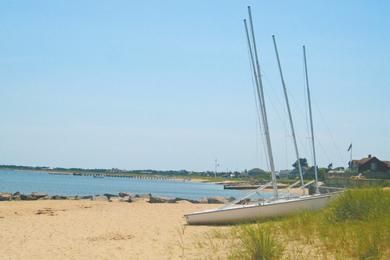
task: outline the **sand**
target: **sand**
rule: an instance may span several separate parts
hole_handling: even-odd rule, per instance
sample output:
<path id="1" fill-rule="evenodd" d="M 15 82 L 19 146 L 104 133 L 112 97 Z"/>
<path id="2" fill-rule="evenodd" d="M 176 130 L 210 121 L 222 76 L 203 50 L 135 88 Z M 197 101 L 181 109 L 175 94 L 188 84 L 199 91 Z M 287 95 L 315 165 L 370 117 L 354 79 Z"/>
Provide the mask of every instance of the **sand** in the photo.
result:
<path id="1" fill-rule="evenodd" d="M 192 259 L 207 258 L 202 250 L 196 247 L 196 243 L 214 229 L 223 229 L 228 227 L 185 226 L 183 214 L 218 206 L 210 204 L 192 204 L 188 202 L 180 202 L 173 204 L 151 204 L 144 201 L 139 201 L 130 203 L 114 201 L 66 200 L 59 201 L 51 200 L 39 200 L 37 201 L 12 201 L 0 203 L 0 259 L 145 259 Z"/>

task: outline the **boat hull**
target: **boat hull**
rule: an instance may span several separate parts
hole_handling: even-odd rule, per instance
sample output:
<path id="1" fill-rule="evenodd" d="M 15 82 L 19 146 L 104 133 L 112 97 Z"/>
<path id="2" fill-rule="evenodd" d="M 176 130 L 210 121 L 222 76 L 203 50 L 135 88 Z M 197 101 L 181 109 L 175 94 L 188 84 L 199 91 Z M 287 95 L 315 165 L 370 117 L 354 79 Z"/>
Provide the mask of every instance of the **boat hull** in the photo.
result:
<path id="1" fill-rule="evenodd" d="M 253 205 L 236 205 L 226 208 L 203 211 L 185 215 L 187 224 L 194 225 L 208 225 L 229 224 L 254 221 L 265 218 L 288 215 L 303 210 L 314 210 L 322 208 L 336 195 L 334 194 L 327 194 L 325 195 L 314 195 L 301 197 L 293 199 L 283 199 L 269 203 Z"/>

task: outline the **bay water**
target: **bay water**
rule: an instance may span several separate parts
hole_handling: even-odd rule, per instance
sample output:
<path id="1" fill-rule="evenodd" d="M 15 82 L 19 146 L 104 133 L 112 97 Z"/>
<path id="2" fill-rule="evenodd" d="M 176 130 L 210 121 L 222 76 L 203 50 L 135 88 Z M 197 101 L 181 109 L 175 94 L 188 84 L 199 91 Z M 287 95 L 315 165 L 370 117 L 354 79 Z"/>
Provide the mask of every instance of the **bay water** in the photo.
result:
<path id="1" fill-rule="evenodd" d="M 129 192 L 135 194 L 146 194 L 150 193 L 155 196 L 161 196 L 174 198 L 177 197 L 191 199 L 197 199 L 218 196 L 239 198 L 248 191 L 236 190 L 224 190 L 223 185 L 219 185 L 210 183 L 200 183 L 185 181 L 159 180 L 149 180 L 130 178 L 119 178 L 113 177 L 95 178 L 91 176 L 57 175 L 44 172 L 30 171 L 0 170 L 0 192 L 9 192 L 13 193 L 18 191 L 24 194 L 29 194 L 32 192 L 42 192 L 51 195 L 79 196 L 92 195 L 101 195 L 106 193 L 117 194 L 120 192 Z"/>

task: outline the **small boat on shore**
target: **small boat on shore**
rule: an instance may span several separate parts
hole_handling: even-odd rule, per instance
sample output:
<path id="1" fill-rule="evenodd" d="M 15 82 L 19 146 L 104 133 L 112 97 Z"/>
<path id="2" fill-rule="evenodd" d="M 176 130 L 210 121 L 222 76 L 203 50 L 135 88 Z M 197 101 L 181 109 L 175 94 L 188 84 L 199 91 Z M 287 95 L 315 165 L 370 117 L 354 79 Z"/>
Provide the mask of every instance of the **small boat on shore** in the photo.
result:
<path id="1" fill-rule="evenodd" d="M 334 194 L 316 194 L 312 195 L 291 197 L 281 198 L 277 200 L 266 200 L 261 202 L 245 205 L 232 205 L 221 208 L 192 213 L 185 216 L 187 223 L 191 225 L 209 225 L 228 224 L 254 221 L 265 218 L 288 215 L 303 210 L 314 210 L 322 208 L 331 200 Z"/>
<path id="2" fill-rule="evenodd" d="M 315 151 L 313 125 L 308 76 L 307 70 L 305 46 L 303 46 L 303 52 L 307 93 L 308 98 L 311 132 L 311 137 L 314 167 L 314 173 L 315 179 L 308 183 L 304 184 L 303 175 L 291 112 L 286 88 L 276 43 L 275 37 L 272 36 L 280 75 L 286 103 L 291 131 L 293 139 L 300 180 L 285 189 L 288 192 L 282 191 L 278 191 L 278 184 L 276 180 L 276 174 L 273 156 L 263 89 L 262 76 L 259 63 L 253 26 L 251 10 L 248 5 L 248 9 L 250 32 L 249 32 L 246 20 L 244 19 L 245 30 L 251 62 L 251 67 L 255 84 L 256 102 L 260 126 L 264 133 L 267 155 L 268 163 L 270 169 L 272 181 L 259 187 L 242 198 L 222 207 L 214 209 L 197 212 L 185 215 L 187 223 L 191 225 L 203 225 L 228 224 L 253 221 L 264 218 L 282 216 L 294 213 L 303 210 L 315 210 L 325 207 L 329 201 L 340 193 L 340 188 L 339 190 L 326 187 L 326 191 L 331 190 L 332 192 L 321 194 L 318 181 L 317 167 Z M 273 196 L 270 198 L 262 198 L 262 190 L 271 186 L 273 190 Z M 294 187 L 299 184 L 302 191 L 302 195 L 295 195 L 289 192 L 289 189 Z M 305 194 L 306 188 L 314 183 L 315 190 L 314 194 L 309 195 Z M 258 196 L 257 200 L 252 200 L 254 195 Z"/>

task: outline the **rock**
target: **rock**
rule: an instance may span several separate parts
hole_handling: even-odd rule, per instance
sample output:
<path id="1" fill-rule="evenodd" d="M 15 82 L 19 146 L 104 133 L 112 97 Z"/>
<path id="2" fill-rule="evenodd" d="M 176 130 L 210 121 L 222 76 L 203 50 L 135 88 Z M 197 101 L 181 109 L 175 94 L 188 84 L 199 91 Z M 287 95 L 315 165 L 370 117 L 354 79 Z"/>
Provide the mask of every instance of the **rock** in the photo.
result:
<path id="1" fill-rule="evenodd" d="M 32 195 L 21 194 L 20 197 L 21 200 L 37 200 L 37 197 L 33 197 Z"/>
<path id="2" fill-rule="evenodd" d="M 23 200 L 31 200 L 46 199 L 50 199 L 50 197 L 45 193 L 36 192 L 32 192 L 30 195 L 20 194 L 20 199 Z"/>
<path id="3" fill-rule="evenodd" d="M 224 197 L 206 197 L 208 198 L 204 198 L 200 200 L 200 203 L 217 204 L 225 204 L 229 202 L 229 200 Z"/>
<path id="4" fill-rule="evenodd" d="M 21 195 L 12 195 L 11 200 L 17 201 L 21 200 Z"/>
<path id="5" fill-rule="evenodd" d="M 236 200 L 236 198 L 234 197 L 229 197 L 228 200 L 228 202 L 232 202 Z"/>
<path id="6" fill-rule="evenodd" d="M 92 195 L 88 195 L 86 196 L 82 196 L 79 198 L 84 199 L 89 199 L 93 200 L 93 196 Z"/>
<path id="7" fill-rule="evenodd" d="M 21 196 L 20 198 L 21 194 L 20 192 L 14 192 L 16 193 L 12 194 L 11 200 L 21 200 Z"/>
<path id="8" fill-rule="evenodd" d="M 55 195 L 51 197 L 51 199 L 56 200 L 65 200 L 69 198 L 66 196 Z"/>
<path id="9" fill-rule="evenodd" d="M 31 198 L 32 197 L 35 199 L 47 199 L 48 197 L 49 196 L 45 193 L 36 192 L 32 192 L 31 194 Z"/>
<path id="10" fill-rule="evenodd" d="M 176 203 L 176 199 L 167 198 L 159 197 L 153 197 L 151 194 L 149 197 L 149 203 Z"/>
<path id="11" fill-rule="evenodd" d="M 117 195 L 120 195 L 118 196 L 122 198 L 127 197 L 133 197 L 134 195 L 132 193 L 125 192 L 121 192 Z M 136 196 L 138 195 L 135 195 L 135 197 Z"/>
<path id="12" fill-rule="evenodd" d="M 0 195 L 0 201 L 7 201 L 11 200 L 12 196 L 12 194 L 10 193 L 5 192 L 1 192 Z"/>
<path id="13" fill-rule="evenodd" d="M 98 195 L 98 196 L 93 197 L 92 201 L 93 200 L 98 201 L 108 201 L 108 198 L 105 196 Z"/>
<path id="14" fill-rule="evenodd" d="M 200 203 L 200 201 L 196 200 L 181 198 L 177 198 L 174 200 L 179 201 L 188 201 L 188 202 L 196 204 L 196 203 Z"/>
<path id="15" fill-rule="evenodd" d="M 105 193 L 104 196 L 107 197 L 108 200 L 110 200 L 110 198 L 114 197 L 118 197 L 118 195 L 114 194 Z"/>
<path id="16" fill-rule="evenodd" d="M 133 202 L 133 200 L 131 196 L 127 196 L 125 197 L 119 198 L 119 201 L 122 202 Z"/>
<path id="17" fill-rule="evenodd" d="M 206 198 L 201 198 L 199 201 L 199 203 L 206 204 L 208 203 L 208 199 L 205 197 Z"/>
<path id="18" fill-rule="evenodd" d="M 244 205 L 249 204 L 250 201 L 252 201 L 248 198 L 240 200 L 237 204 Z"/>

